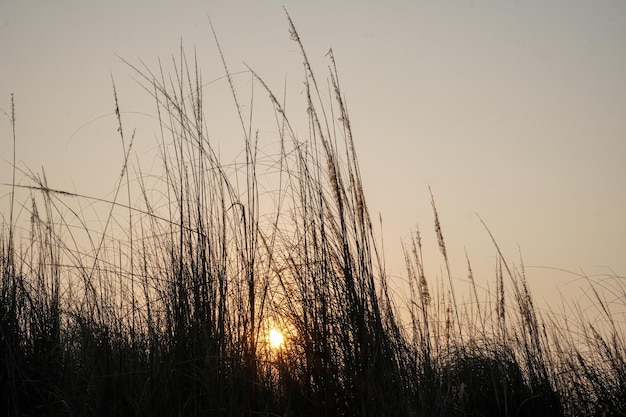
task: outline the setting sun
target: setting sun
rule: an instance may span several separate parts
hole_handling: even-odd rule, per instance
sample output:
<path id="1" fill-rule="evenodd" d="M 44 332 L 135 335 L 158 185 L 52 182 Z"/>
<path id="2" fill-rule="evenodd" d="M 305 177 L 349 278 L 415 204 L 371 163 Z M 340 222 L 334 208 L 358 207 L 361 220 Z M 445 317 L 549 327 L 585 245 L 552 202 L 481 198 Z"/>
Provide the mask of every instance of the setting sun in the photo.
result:
<path id="1" fill-rule="evenodd" d="M 272 328 L 269 333 L 269 338 L 270 346 L 274 349 L 279 349 L 284 343 L 284 337 L 282 333 L 278 330 L 274 328 Z"/>

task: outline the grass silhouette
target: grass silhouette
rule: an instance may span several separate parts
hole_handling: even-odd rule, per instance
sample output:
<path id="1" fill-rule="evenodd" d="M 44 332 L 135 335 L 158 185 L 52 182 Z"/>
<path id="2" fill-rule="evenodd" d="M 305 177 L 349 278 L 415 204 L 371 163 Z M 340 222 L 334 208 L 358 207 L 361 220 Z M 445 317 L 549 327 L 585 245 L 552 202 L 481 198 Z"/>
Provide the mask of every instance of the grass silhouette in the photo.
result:
<path id="1" fill-rule="evenodd" d="M 404 248 L 409 290 L 406 323 L 390 293 L 381 244 L 377 241 L 365 198 L 351 126 L 332 50 L 326 88 L 335 101 L 327 101 L 291 18 L 287 15 L 290 33 L 303 58 L 308 135 L 298 135 L 287 110 L 258 74 L 249 69 L 255 84 L 262 89 L 274 111 L 279 139 L 275 156 L 261 150 L 259 133 L 254 130 L 252 112 L 245 114 L 223 53 L 217 44 L 243 137 L 243 164 L 224 164 L 206 131 L 201 77 L 196 61 L 189 61 L 182 50 L 171 74 L 128 63 L 157 105 L 162 173 L 129 172 L 134 136 L 128 136 L 113 86 L 123 161 L 114 195 L 108 200 L 50 188 L 45 174 L 28 173 L 29 185 L 10 183 L 10 203 L 0 231 L 0 402 L 3 415 L 143 416 L 250 415 L 335 416 L 626 416 L 626 347 L 622 329 L 602 292 L 590 278 L 589 292 L 597 309 L 593 323 L 584 311 L 567 320 L 556 314 L 540 314 L 536 308 L 522 268 L 511 268 L 493 239 L 497 254 L 495 292 L 482 292 L 475 283 L 468 258 L 468 274 L 472 287 L 472 309 L 454 294 L 445 242 L 434 199 L 431 195 L 438 244 L 446 267 L 446 281 L 426 278 L 419 229 Z M 28 229 L 21 229 L 14 197 L 19 188 L 28 189 L 29 201 L 18 206 L 29 215 Z M 95 226 L 86 218 L 84 207 L 103 205 L 106 216 Z M 279 328 L 285 337 L 281 349 L 273 349 L 266 341 L 271 327 Z M 611 276 L 616 300 L 626 300 L 623 277 Z M 264 176 L 270 176 L 278 188 L 266 190 Z M 8 117 L 16 141 L 14 108 Z"/>

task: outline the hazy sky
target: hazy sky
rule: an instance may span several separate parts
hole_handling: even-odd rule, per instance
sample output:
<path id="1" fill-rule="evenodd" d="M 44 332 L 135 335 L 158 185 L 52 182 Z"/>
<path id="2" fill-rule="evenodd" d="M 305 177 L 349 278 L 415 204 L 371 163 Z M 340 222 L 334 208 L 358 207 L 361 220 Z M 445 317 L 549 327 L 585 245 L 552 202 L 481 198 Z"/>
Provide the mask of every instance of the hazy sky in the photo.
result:
<path id="1" fill-rule="evenodd" d="M 105 197 L 114 187 L 121 165 L 121 150 L 116 130 L 111 80 L 114 76 L 127 130 L 137 127 L 137 153 L 155 146 L 153 130 L 141 127 L 156 106 L 131 78 L 133 72 L 116 55 L 157 69 L 157 58 L 169 60 L 182 43 L 190 54 L 196 48 L 205 83 L 224 75 L 206 15 L 210 14 L 232 73 L 244 70 L 243 61 L 256 70 L 280 95 L 286 82 L 288 92 L 302 93 L 301 55 L 290 39 L 283 4 L 288 8 L 320 78 L 326 74 L 326 51 L 333 48 L 352 120 L 370 212 L 382 214 L 388 267 L 393 276 L 404 275 L 400 246 L 419 222 L 427 246 L 428 264 L 437 272 L 441 263 L 433 230 L 428 187 L 433 188 L 455 277 L 465 279 L 465 249 L 481 278 L 493 281 L 495 250 L 476 213 L 488 224 L 506 256 L 517 263 L 519 244 L 535 296 L 549 298 L 558 285 L 563 292 L 578 286 L 574 276 L 542 267 L 594 274 L 611 272 L 626 277 L 626 1 L 405 1 L 401 2 L 201 1 L 58 1 L 52 2 L 0 0 L 0 109 L 9 112 L 10 93 L 14 93 L 17 109 L 18 161 L 37 172 L 44 165 L 51 187 Z M 209 128 L 224 149 L 239 138 L 238 126 L 222 126 L 234 107 L 216 82 L 205 90 Z M 10 182 L 12 145 L 9 122 L 3 115 L 0 124 L 0 182 Z M 249 75 L 236 75 L 236 82 L 249 87 Z M 6 203 L 8 187 L 0 187 L 0 198 Z"/>

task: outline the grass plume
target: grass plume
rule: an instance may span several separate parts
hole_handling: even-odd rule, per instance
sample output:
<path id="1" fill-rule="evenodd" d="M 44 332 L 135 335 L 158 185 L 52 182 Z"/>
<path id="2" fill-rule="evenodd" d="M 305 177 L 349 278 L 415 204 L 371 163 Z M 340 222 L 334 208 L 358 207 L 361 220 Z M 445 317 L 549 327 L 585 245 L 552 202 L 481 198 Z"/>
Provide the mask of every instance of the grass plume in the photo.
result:
<path id="1" fill-rule="evenodd" d="M 509 264 L 488 228 L 496 253 L 495 293 L 478 288 L 466 253 L 471 296 L 467 301 L 456 294 L 439 215 L 430 193 L 437 239 L 445 267 L 445 280 L 426 277 L 423 249 L 419 228 L 403 248 L 409 292 L 405 306 L 391 296 L 383 255 L 367 206 L 347 104 L 341 88 L 334 54 L 330 51 L 326 93 L 316 75 L 291 17 L 287 14 L 288 30 L 303 59 L 306 135 L 298 135 L 291 114 L 260 75 L 248 67 L 253 86 L 264 94 L 276 120 L 276 153 L 268 154 L 263 146 L 264 135 L 254 127 L 254 109 L 259 99 L 251 92 L 249 106 L 244 107 L 220 44 L 219 52 L 234 105 L 243 152 L 240 163 L 222 163 L 217 146 L 207 133 L 202 77 L 195 57 L 189 60 L 183 48 L 167 69 L 162 62 L 155 71 L 142 63 L 127 63 L 156 105 L 161 172 L 145 172 L 132 162 L 135 133 L 127 134 L 114 83 L 113 96 L 121 149 L 121 169 L 112 198 L 100 198 L 50 187 L 45 173 L 24 172 L 29 183 L 9 182 L 8 216 L 3 213 L 0 234 L 0 401 L 3 415 L 142 415 L 441 416 L 626 416 L 626 348 L 622 323 L 614 316 L 613 304 L 626 300 L 623 278 L 611 275 L 609 296 L 589 277 L 589 296 L 598 310 L 593 318 L 574 306 L 575 315 L 541 314 L 535 306 L 523 267 Z M 271 348 L 267 338 L 272 327 L 280 328 L 286 340 L 280 348 Z M 84 207 L 99 207 L 103 217 L 94 225 Z M 15 150 L 15 107 L 11 98 L 10 124 Z M 14 201 L 19 190 L 28 194 L 24 203 Z M 276 187 L 263 188 L 269 177 Z"/>

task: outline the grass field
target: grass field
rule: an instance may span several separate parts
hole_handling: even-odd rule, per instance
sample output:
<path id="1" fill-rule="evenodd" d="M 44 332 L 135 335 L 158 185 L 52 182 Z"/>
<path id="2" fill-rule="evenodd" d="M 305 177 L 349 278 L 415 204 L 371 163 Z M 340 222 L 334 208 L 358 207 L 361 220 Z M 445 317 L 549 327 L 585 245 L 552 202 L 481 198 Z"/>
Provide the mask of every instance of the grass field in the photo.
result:
<path id="1" fill-rule="evenodd" d="M 259 145 L 262 138 L 238 100 L 235 86 L 222 55 L 240 126 L 235 126 L 235 137 L 243 137 L 243 162 L 236 167 L 221 161 L 215 144 L 207 137 L 203 111 L 202 82 L 198 68 L 182 54 L 171 74 L 129 65 L 157 105 L 160 130 L 161 173 L 130 171 L 134 136 L 126 130 L 114 90 L 123 161 L 114 196 L 105 200 L 49 187 L 44 173 L 29 173 L 30 185 L 3 185 L 2 199 L 7 202 L 0 231 L 0 400 L 2 416 L 194 416 L 198 415 L 321 416 L 626 416 L 626 347 L 622 322 L 612 314 L 614 301 L 626 303 L 624 277 L 604 277 L 615 297 L 609 301 L 594 279 L 588 279 L 593 311 L 572 309 L 568 316 L 538 312 L 521 266 L 514 268 L 493 243 L 498 256 L 491 292 L 473 285 L 470 301 L 456 294 L 434 198 L 431 203 L 444 267 L 443 278 L 426 277 L 419 230 L 405 246 L 407 290 L 403 303 L 391 296 L 382 251 L 365 198 L 351 126 L 332 53 L 323 85 L 314 73 L 294 25 L 289 21 L 291 33 L 303 56 L 306 103 L 308 126 L 293 126 L 285 105 L 251 69 L 251 76 L 273 108 L 279 137 L 272 155 Z M 87 219 L 87 213 L 97 206 L 105 213 L 96 224 Z M 14 201 L 14 196 L 27 188 L 28 201 Z M 282 333 L 282 343 L 270 343 L 269 334 Z M 8 117 L 15 133 L 15 108 Z M 468 279 L 474 280 L 468 259 Z"/>

